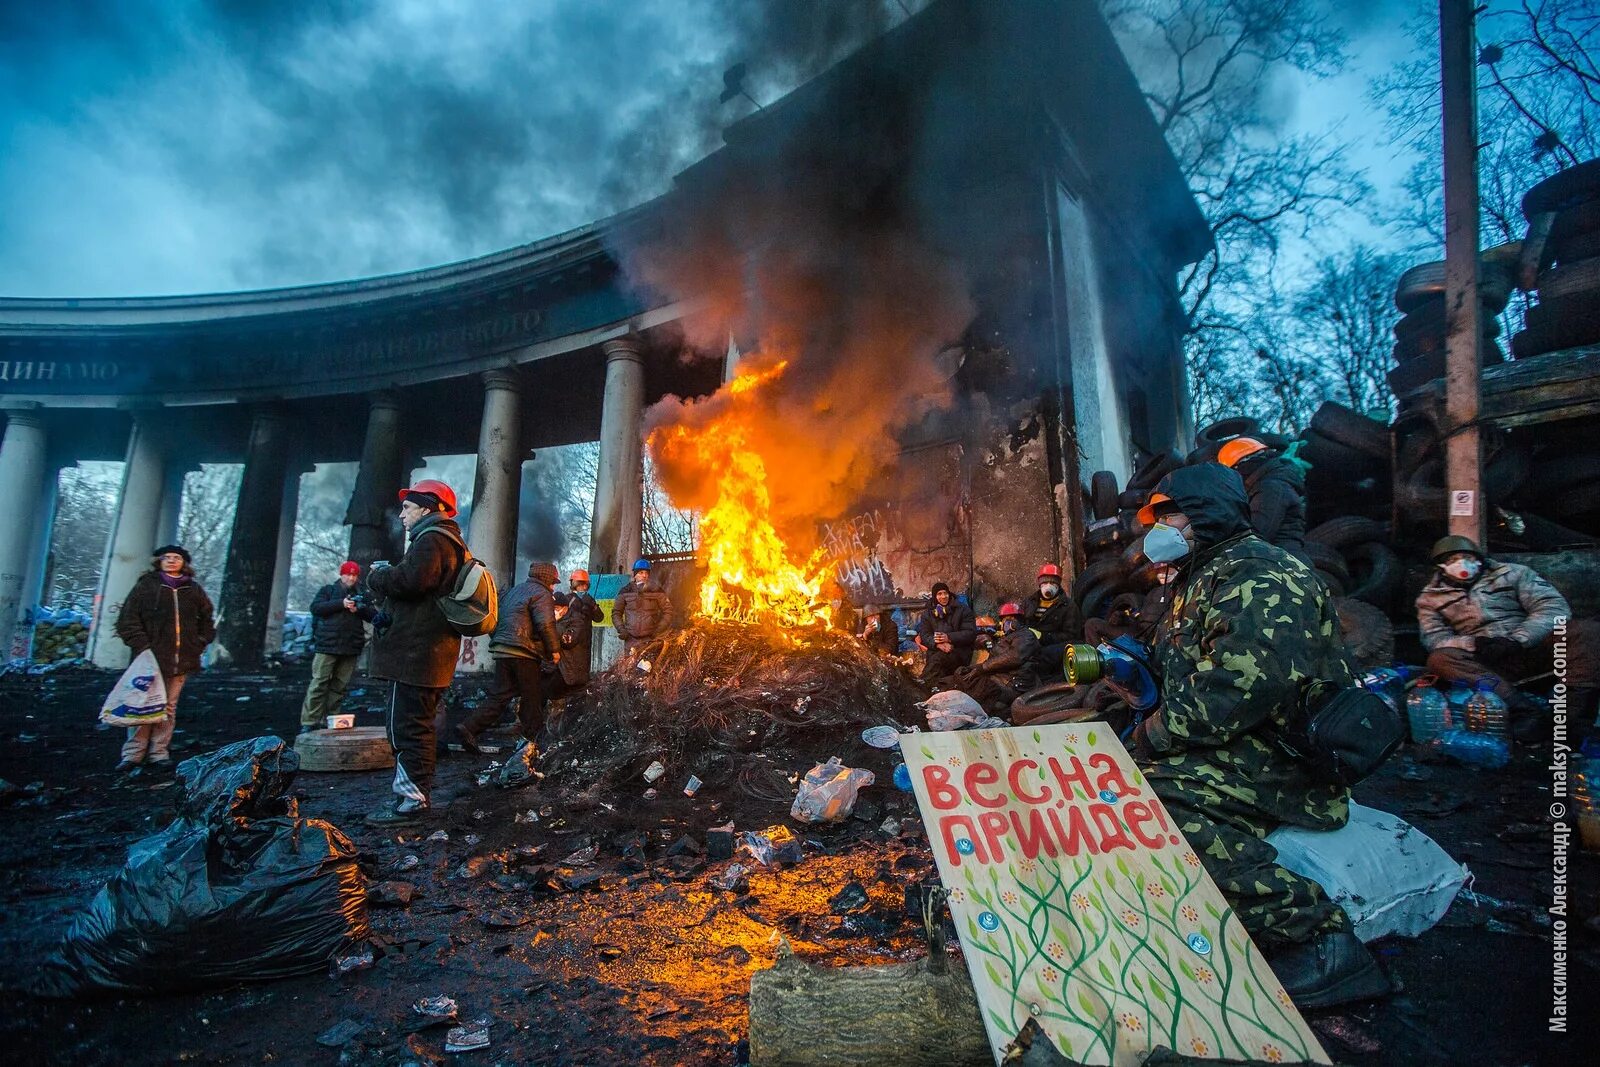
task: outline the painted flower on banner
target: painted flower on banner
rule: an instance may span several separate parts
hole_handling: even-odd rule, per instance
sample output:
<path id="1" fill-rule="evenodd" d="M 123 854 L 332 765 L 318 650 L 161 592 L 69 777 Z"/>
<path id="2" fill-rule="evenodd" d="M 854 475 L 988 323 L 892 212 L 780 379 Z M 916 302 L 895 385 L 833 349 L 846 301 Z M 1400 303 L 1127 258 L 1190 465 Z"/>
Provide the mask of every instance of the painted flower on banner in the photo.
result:
<path id="1" fill-rule="evenodd" d="M 952 901 L 959 903 L 964 902 L 966 898 L 966 893 L 964 889 L 958 887 L 950 890 L 949 897 Z"/>
<path id="2" fill-rule="evenodd" d="M 1038 865 L 1035 860 L 1025 858 L 1018 861 L 1017 865 L 1019 870 L 1025 873 L 1031 874 L 1037 871 Z"/>
<path id="3" fill-rule="evenodd" d="M 1142 1026 L 1142 1021 L 1138 1016 L 1131 1012 L 1123 1012 L 1119 1017 L 1119 1023 L 1126 1029 L 1131 1032 L 1137 1032 L 1141 1030 Z"/>
<path id="4" fill-rule="evenodd" d="M 1199 921 L 1199 915 L 1197 910 L 1191 905 L 1186 904 L 1181 907 L 1180 912 L 1181 916 L 1187 921 L 1193 923 Z"/>
<path id="5" fill-rule="evenodd" d="M 1195 978 L 1203 984 L 1210 985 L 1214 979 L 1214 973 L 1207 968 L 1202 966 L 1195 970 Z"/>
<path id="6" fill-rule="evenodd" d="M 1269 1042 L 1262 1046 L 1261 1058 L 1265 1061 L 1274 1063 L 1283 1062 L 1284 1058 L 1284 1054 L 1278 1046 Z"/>
<path id="7" fill-rule="evenodd" d="M 1195 1056 L 1205 1057 L 1209 1055 L 1210 1048 L 1205 1041 L 1197 1037 L 1191 1039 L 1190 1044 L 1191 1051 Z"/>
<path id="8" fill-rule="evenodd" d="M 1277 992 L 1276 997 L 1280 1004 L 1287 1008 L 1293 1008 L 1293 1002 L 1289 995 L 1281 987 Z"/>
<path id="9" fill-rule="evenodd" d="M 1019 904 L 1020 899 L 1014 891 L 1006 890 L 1001 895 L 1001 899 L 1006 904 L 1013 907 Z"/>
<path id="10" fill-rule="evenodd" d="M 1081 893 L 1073 894 L 1073 903 L 1079 912 L 1085 914 L 1090 910 L 1091 903 L 1088 897 Z"/>
<path id="11" fill-rule="evenodd" d="M 1065 738 L 1066 742 L 1069 744 L 1077 744 L 1079 741 L 1079 736 L 1074 733 L 1068 733 Z"/>
<path id="12" fill-rule="evenodd" d="M 1166 894 L 1165 888 L 1158 883 L 1149 883 L 1146 887 L 1147 893 L 1154 899 L 1162 899 Z"/>
<path id="13" fill-rule="evenodd" d="M 1131 928 L 1136 928 L 1140 923 L 1140 916 L 1129 908 L 1125 908 L 1121 913 L 1121 917 L 1124 923 Z"/>
<path id="14" fill-rule="evenodd" d="M 960 756 L 953 755 L 947 758 L 947 762 L 952 766 L 960 766 L 963 762 Z"/>
<path id="15" fill-rule="evenodd" d="M 1201 862 L 1198 857 L 1193 851 L 1188 851 L 1183 857 L 1183 861 L 1192 868 L 1197 868 L 1201 866 Z"/>
<path id="16" fill-rule="evenodd" d="M 1064 958 L 1066 951 L 1063 945 L 1055 941 L 1050 941 L 1046 948 L 1046 952 L 1053 958 L 1059 961 Z"/>
<path id="17" fill-rule="evenodd" d="M 1059 971 L 1052 967 L 1047 965 L 1041 969 L 1040 974 L 1044 981 L 1052 984 L 1058 981 L 1060 977 Z"/>

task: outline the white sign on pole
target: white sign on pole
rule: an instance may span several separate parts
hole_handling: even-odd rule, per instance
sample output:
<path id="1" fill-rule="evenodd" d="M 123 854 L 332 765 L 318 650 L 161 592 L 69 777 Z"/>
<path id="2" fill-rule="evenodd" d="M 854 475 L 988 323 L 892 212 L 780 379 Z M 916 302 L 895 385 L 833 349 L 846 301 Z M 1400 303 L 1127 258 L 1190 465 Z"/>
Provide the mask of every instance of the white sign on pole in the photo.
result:
<path id="1" fill-rule="evenodd" d="M 1451 494 L 1451 517 L 1472 517 L 1475 513 L 1475 492 L 1470 490 L 1454 490 Z"/>

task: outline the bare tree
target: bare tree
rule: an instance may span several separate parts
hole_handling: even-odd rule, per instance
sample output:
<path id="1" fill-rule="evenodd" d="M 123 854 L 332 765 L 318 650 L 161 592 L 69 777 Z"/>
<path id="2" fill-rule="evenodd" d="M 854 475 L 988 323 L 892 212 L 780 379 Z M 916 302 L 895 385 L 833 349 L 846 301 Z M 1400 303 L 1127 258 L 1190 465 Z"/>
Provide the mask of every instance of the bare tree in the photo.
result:
<path id="1" fill-rule="evenodd" d="M 645 552 L 654 554 L 694 552 L 698 545 L 696 519 L 692 512 L 675 508 L 659 484 L 653 461 L 647 453 L 645 458 L 642 538 Z"/>
<path id="2" fill-rule="evenodd" d="M 122 464 L 93 462 L 66 468 L 60 472 L 55 516 L 49 551 L 50 582 L 44 598 L 52 606 L 87 610 L 91 607 L 100 579 L 122 477 Z"/>
<path id="3" fill-rule="evenodd" d="M 1386 413 L 1392 401 L 1386 375 L 1392 362 L 1393 338 L 1392 329 L 1399 316 L 1392 299 L 1403 260 L 1397 255 L 1381 253 L 1366 245 L 1357 245 L 1347 254 L 1320 259 L 1311 280 L 1295 294 L 1295 347 L 1318 371 L 1323 396 L 1367 413 Z"/>
<path id="4" fill-rule="evenodd" d="M 226 558 L 243 470 L 242 464 L 203 464 L 200 470 L 191 472 L 186 476 L 179 522 L 179 541 L 190 553 L 197 580 L 215 601 L 220 595 Z"/>

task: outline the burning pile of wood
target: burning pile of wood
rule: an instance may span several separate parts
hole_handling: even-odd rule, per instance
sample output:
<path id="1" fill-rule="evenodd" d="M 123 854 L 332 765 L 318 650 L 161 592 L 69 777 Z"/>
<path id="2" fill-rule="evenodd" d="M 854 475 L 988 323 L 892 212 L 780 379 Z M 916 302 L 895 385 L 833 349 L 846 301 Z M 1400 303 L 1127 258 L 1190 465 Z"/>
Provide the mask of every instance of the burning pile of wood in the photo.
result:
<path id="1" fill-rule="evenodd" d="M 793 794 L 780 762 L 789 753 L 826 759 L 828 746 L 856 737 L 863 727 L 892 722 L 906 724 L 920 717 L 913 705 L 923 697 L 904 673 L 875 656 L 851 636 L 818 626 L 791 629 L 700 619 L 646 646 L 637 659 L 596 678 L 583 698 L 569 702 L 554 730 L 560 741 L 542 760 L 547 785 L 565 792 L 605 790 L 637 779 L 655 760 L 674 770 L 673 789 L 685 774 L 698 775 L 712 791 L 729 786 L 768 800 Z"/>

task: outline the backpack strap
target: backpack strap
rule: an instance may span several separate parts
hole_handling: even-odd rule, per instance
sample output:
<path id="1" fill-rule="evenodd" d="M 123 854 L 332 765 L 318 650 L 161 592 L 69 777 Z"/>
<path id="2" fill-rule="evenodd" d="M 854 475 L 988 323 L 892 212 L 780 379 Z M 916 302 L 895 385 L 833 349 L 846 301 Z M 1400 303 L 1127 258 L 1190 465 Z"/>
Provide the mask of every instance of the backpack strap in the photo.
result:
<path id="1" fill-rule="evenodd" d="M 469 549 L 462 538 L 449 530 L 442 527 L 432 527 L 423 531 L 424 535 L 428 533 L 438 533 L 458 548 L 462 554 L 462 565 L 474 558 Z"/>

